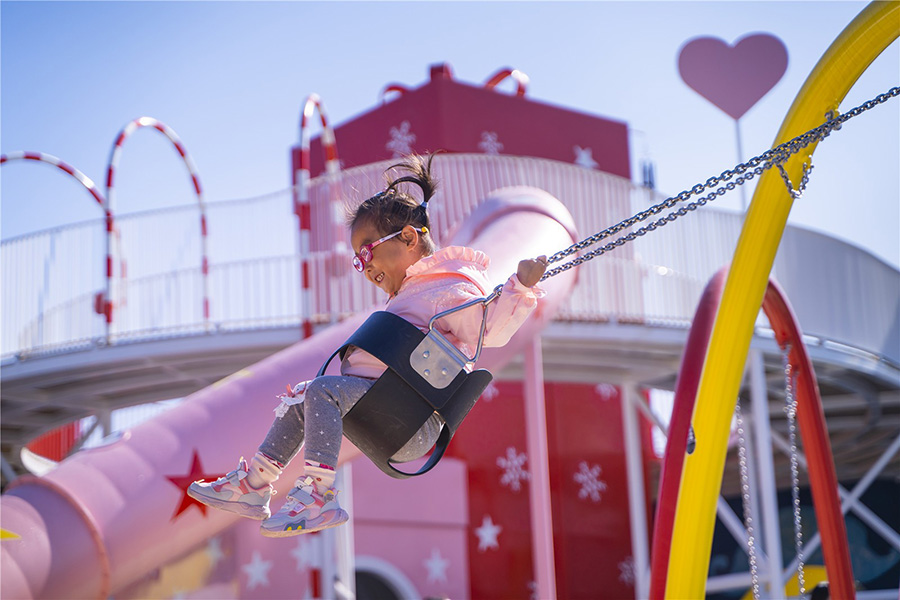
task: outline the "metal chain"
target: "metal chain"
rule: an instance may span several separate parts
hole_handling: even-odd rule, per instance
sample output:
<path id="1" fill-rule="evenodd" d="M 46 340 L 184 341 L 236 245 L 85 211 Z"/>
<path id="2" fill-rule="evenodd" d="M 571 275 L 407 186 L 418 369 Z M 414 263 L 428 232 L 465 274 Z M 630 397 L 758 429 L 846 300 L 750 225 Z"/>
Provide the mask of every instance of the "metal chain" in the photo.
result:
<path id="1" fill-rule="evenodd" d="M 787 173 L 782 164 L 778 164 L 777 166 L 788 190 L 794 201 L 799 200 L 802 196 L 808 183 L 809 178 L 809 174 L 812 170 L 813 166 L 810 161 L 810 165 L 805 163 L 802 165 L 803 171 L 800 184 L 798 188 L 794 189 L 791 181 Z"/>
<path id="2" fill-rule="evenodd" d="M 798 564 L 797 568 L 799 591 L 801 597 L 805 592 L 803 544 L 801 512 L 799 494 L 799 465 L 796 432 L 796 419 L 797 403 L 794 393 L 792 366 L 789 358 L 791 347 L 788 343 L 783 350 L 783 364 L 785 380 L 785 412 L 787 417 L 789 433 L 792 501 L 795 550 Z"/>
<path id="3" fill-rule="evenodd" d="M 628 218 L 569 247 L 550 256 L 547 264 L 552 264 L 624 230 L 689 200 L 693 196 L 700 196 L 704 191 L 712 189 L 707 195 L 685 204 L 661 218 L 624 235 L 596 249 L 546 271 L 540 281 L 566 271 L 659 228 L 700 207 L 740 185 L 756 177 L 774 166 L 781 168 L 791 194 L 800 193 L 805 189 L 811 167 L 804 166 L 804 174 L 799 189 L 795 190 L 783 169 L 784 165 L 791 156 L 815 142 L 823 141 L 832 131 L 839 130 L 845 122 L 900 94 L 900 87 L 894 87 L 887 91 L 843 114 L 828 113 L 829 119 L 823 124 L 715 176 Z"/>
<path id="4" fill-rule="evenodd" d="M 745 430 L 739 397 L 735 409 L 736 426 L 738 438 L 738 452 L 740 469 L 741 489 L 743 513 L 747 535 L 748 555 L 752 589 L 753 600 L 759 600 L 760 594 L 758 562 L 756 552 L 754 526 L 751 509 L 750 486 L 747 443 L 745 437 Z"/>

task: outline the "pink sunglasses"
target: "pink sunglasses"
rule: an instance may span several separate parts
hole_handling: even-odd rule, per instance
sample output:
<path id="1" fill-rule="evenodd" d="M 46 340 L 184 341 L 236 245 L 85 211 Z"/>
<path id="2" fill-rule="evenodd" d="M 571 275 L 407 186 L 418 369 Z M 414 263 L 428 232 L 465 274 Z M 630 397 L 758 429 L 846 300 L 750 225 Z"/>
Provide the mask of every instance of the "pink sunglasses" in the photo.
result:
<path id="1" fill-rule="evenodd" d="M 365 265 L 371 261 L 373 257 L 373 249 L 380 244 L 385 242 L 402 233 L 402 229 L 379 239 L 374 242 L 362 246 L 359 252 L 353 256 L 352 261 L 353 267 L 360 273 L 364 272 Z M 420 229 L 413 228 L 421 234 L 427 233 L 428 229 L 424 227 Z"/>

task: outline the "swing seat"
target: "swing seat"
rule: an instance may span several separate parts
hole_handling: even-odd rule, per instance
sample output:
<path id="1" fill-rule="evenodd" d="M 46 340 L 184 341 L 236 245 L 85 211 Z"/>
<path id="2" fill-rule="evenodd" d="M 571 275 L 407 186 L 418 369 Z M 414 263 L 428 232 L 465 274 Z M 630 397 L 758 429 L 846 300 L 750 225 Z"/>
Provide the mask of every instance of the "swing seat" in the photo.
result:
<path id="1" fill-rule="evenodd" d="M 402 318 L 384 310 L 372 314 L 322 366 L 317 376 L 322 376 L 335 356 L 344 357 L 348 349 L 353 346 L 370 353 L 389 367 L 342 419 L 344 435 L 385 473 L 396 478 L 407 478 L 424 474 L 433 468 L 442 457 L 456 431 L 492 378 L 491 372 L 483 369 L 467 372 L 463 367 L 467 361 L 464 355 L 434 330 L 427 335 Z M 411 440 L 435 412 L 443 422 L 439 436 L 429 457 L 417 472 L 405 472 L 396 468 L 392 457 Z"/>

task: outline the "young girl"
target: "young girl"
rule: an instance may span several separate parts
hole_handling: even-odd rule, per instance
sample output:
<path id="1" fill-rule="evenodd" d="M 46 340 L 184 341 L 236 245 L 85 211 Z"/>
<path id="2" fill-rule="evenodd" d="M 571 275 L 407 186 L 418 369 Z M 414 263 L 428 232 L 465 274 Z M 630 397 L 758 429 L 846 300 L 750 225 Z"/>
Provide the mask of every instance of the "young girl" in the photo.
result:
<path id="1" fill-rule="evenodd" d="M 297 385 L 291 395 L 284 398 L 272 427 L 249 464 L 242 457 L 236 469 L 214 482 L 195 481 L 187 493 L 205 504 L 262 521 L 261 530 L 265 536 L 279 537 L 320 530 L 342 524 L 350 517 L 338 504 L 334 480 L 342 436 L 342 419 L 387 368 L 381 361 L 358 348 L 346 353 L 341 365 L 341 376 L 324 376 Z M 425 332 L 433 315 L 489 294 L 492 288 L 487 277 L 488 257 L 482 252 L 463 247 L 448 247 L 437 251 L 429 230 L 427 207 L 437 187 L 431 174 L 432 155 L 427 161 L 415 156 L 396 166 L 411 173 L 391 181 L 385 190 L 361 203 L 349 220 L 354 268 L 389 295 L 385 310 L 400 316 Z M 546 269 L 546 257 L 520 261 L 516 272 L 504 285 L 500 297 L 488 306 L 484 346 L 502 346 L 507 342 L 535 307 L 542 290 L 534 288 Z M 436 329 L 470 357 L 474 353 L 481 329 L 482 310 L 474 309 L 455 312 L 437 321 Z M 269 503 L 274 483 L 305 441 L 304 471 L 278 512 L 270 516 Z M 392 459 L 402 463 L 424 456 L 436 441 L 442 424 L 435 414 Z M 406 182 L 420 187 L 424 200 L 420 203 L 398 186 Z"/>

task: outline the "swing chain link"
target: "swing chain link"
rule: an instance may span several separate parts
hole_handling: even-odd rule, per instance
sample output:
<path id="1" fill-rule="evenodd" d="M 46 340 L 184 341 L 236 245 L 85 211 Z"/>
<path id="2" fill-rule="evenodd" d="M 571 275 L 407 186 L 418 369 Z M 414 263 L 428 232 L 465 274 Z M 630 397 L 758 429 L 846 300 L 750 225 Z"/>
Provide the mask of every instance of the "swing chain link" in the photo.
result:
<path id="1" fill-rule="evenodd" d="M 741 406 L 741 398 L 738 397 L 735 408 L 735 421 L 738 438 L 738 453 L 740 473 L 742 506 L 745 527 L 747 535 L 747 550 L 751 580 L 752 600 L 759 600 L 760 596 L 758 558 L 756 551 L 756 542 L 751 504 L 748 447 L 746 436 L 746 429 Z"/>
<path id="2" fill-rule="evenodd" d="M 798 188 L 795 190 L 789 176 L 781 163 L 777 165 L 783 180 L 788 190 L 794 201 L 799 200 L 802 196 L 805 190 L 809 180 L 809 174 L 812 170 L 813 166 L 810 161 L 810 164 L 805 163 L 802 165 L 803 171 L 800 184 Z"/>
<path id="3" fill-rule="evenodd" d="M 540 282 L 595 258 L 661 227 L 705 205 L 716 198 L 758 176 L 775 165 L 779 168 L 793 199 L 799 198 L 805 189 L 812 166 L 804 165 L 804 172 L 799 189 L 794 189 L 783 167 L 789 158 L 811 144 L 824 140 L 833 131 L 839 130 L 843 123 L 900 94 L 900 85 L 887 91 L 841 115 L 837 110 L 827 112 L 825 123 L 715 176 L 628 218 L 548 257 L 548 264 L 552 264 L 669 209 L 673 209 L 680 203 L 686 203 L 659 219 L 626 234 L 600 247 L 546 271 Z M 698 196 L 711 188 L 710 193 L 691 202 L 687 202 L 692 196 Z"/>
<path id="4" fill-rule="evenodd" d="M 801 507 L 799 493 L 799 450 L 797 446 L 797 400 L 794 391 L 794 383 L 793 366 L 790 360 L 791 346 L 788 342 L 782 349 L 782 363 L 785 381 L 785 404 L 784 411 L 787 418 L 789 434 L 792 506 L 795 550 L 797 565 L 798 588 L 801 596 L 805 593 L 804 554 Z"/>

